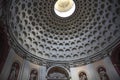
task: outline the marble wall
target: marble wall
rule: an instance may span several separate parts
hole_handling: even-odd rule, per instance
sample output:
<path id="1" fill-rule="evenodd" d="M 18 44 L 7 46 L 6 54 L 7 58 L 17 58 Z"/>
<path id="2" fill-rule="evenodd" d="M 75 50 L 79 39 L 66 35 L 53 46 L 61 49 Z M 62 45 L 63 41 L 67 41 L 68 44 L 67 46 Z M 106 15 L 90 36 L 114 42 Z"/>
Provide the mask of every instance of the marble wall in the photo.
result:
<path id="1" fill-rule="evenodd" d="M 36 73 L 35 73 L 37 77 L 35 78 L 38 80 L 46 80 L 47 69 L 46 66 L 42 66 L 34 64 L 30 62 L 25 59 L 23 59 L 17 55 L 13 49 L 10 49 L 10 51 L 7 59 L 3 69 L 0 75 L 0 80 L 7 80 L 9 76 L 13 62 L 18 62 L 20 66 L 19 74 L 18 75 L 17 80 L 30 80 L 31 72 L 32 70 L 36 70 L 38 72 Z M 83 66 L 70 68 L 69 74 L 71 77 L 71 79 L 69 80 L 80 80 L 80 75 L 81 77 L 80 73 L 83 72 L 86 74 L 86 79 L 89 80 L 106 80 L 101 78 L 100 78 L 98 70 L 101 66 L 102 67 L 105 69 L 105 72 L 108 78 L 107 80 L 120 80 L 120 76 L 119 76 L 111 62 L 110 58 L 108 57 L 107 57 L 103 59 L 94 63 Z"/>

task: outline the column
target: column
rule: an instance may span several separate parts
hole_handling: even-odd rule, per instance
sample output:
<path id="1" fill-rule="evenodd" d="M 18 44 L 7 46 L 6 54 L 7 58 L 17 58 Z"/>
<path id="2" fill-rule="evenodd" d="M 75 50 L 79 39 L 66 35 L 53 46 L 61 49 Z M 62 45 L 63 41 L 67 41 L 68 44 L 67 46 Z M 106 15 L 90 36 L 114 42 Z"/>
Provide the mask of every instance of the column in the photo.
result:
<path id="1" fill-rule="evenodd" d="M 30 69 L 29 61 L 25 60 L 24 60 L 23 64 L 24 64 L 22 71 L 23 70 L 21 73 L 21 75 L 20 80 L 29 80 L 28 77 L 29 79 Z"/>
<path id="2" fill-rule="evenodd" d="M 25 63 L 25 59 L 24 59 L 22 64 L 20 65 L 21 67 L 20 72 L 19 70 L 18 80 L 21 80 L 23 75 Z"/>
<path id="3" fill-rule="evenodd" d="M 46 73 L 47 75 L 46 71 L 47 73 L 46 68 L 45 66 L 40 66 L 39 72 L 40 72 L 39 76 L 39 80 L 46 80 Z"/>

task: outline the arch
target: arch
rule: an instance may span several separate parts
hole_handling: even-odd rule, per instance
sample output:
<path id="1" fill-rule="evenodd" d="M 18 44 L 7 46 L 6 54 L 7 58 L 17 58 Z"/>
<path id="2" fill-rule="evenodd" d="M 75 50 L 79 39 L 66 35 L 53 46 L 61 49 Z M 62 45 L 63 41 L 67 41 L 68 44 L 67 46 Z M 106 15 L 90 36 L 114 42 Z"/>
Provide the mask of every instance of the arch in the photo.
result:
<path id="1" fill-rule="evenodd" d="M 7 80 L 17 80 L 20 69 L 20 65 L 19 61 L 14 61 L 16 62 L 12 62 L 14 63 L 12 64 L 10 72 Z"/>
<path id="2" fill-rule="evenodd" d="M 98 72 L 98 69 L 101 67 L 105 68 L 104 67 L 103 65 L 100 65 L 96 67 L 96 71 Z"/>
<path id="3" fill-rule="evenodd" d="M 46 76 L 47 80 L 59 80 L 57 79 L 62 80 L 70 80 L 70 79 L 69 75 L 70 77 L 68 70 L 65 68 L 61 66 L 54 66 L 50 67 L 47 71 L 47 72 Z"/>
<path id="4" fill-rule="evenodd" d="M 30 74 L 29 80 L 38 80 L 38 71 L 35 69 L 31 69 Z"/>

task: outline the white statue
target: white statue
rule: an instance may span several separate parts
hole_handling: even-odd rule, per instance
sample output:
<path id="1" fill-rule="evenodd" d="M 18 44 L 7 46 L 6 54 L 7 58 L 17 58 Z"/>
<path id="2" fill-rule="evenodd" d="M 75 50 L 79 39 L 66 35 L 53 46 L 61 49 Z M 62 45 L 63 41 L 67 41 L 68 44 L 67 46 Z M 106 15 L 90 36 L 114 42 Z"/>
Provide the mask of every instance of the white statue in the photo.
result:
<path id="1" fill-rule="evenodd" d="M 16 67 L 14 66 L 13 65 L 12 69 L 9 80 L 15 80 L 16 76 Z"/>
<path id="2" fill-rule="evenodd" d="M 17 68 L 20 66 L 16 63 L 14 63 L 11 69 L 11 70 L 8 80 L 17 80 L 17 75 L 19 70 Z"/>
<path id="3" fill-rule="evenodd" d="M 34 69 L 32 73 L 31 71 L 30 80 L 37 80 L 37 71 L 35 70 Z"/>
<path id="4" fill-rule="evenodd" d="M 87 77 L 85 73 L 81 72 L 79 78 L 81 80 L 87 80 Z"/>
<path id="5" fill-rule="evenodd" d="M 105 70 L 103 69 L 105 68 L 99 68 L 99 72 L 100 78 L 102 80 L 109 80 Z"/>

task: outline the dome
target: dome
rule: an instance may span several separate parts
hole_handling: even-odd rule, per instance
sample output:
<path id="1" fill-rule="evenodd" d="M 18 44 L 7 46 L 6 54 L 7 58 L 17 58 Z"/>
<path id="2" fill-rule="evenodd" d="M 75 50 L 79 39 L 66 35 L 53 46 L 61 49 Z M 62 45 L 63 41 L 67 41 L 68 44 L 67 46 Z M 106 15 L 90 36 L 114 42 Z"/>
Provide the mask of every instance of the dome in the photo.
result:
<path id="1" fill-rule="evenodd" d="M 88 60 L 90 59 L 94 61 L 95 58 L 100 55 L 103 56 L 103 55 L 107 55 L 106 51 L 109 51 L 120 39 L 119 40 L 120 34 L 120 3 L 116 0 L 73 0 L 75 4 L 76 7 L 74 13 L 68 17 L 63 18 L 57 15 L 54 10 L 54 5 L 55 5 L 57 1 L 55 0 L 12 0 L 10 4 L 9 5 L 9 10 L 7 16 L 7 24 L 9 27 L 9 32 L 11 39 L 13 45 L 14 43 L 14 46 L 15 50 L 20 52 L 22 52 L 17 54 L 22 55 L 24 55 L 28 57 L 31 57 L 35 59 L 42 60 L 49 62 L 68 62 L 75 61 L 84 62 L 87 58 Z M 64 7 L 64 5 L 66 6 L 68 2 L 62 6 Z"/>
<path id="2" fill-rule="evenodd" d="M 120 0 L 0 0 L 0 62 L 1 60 L 0 67 L 0 80 L 82 80 L 80 79 L 89 80 L 103 80 L 101 79 L 110 80 L 120 80 Z"/>

